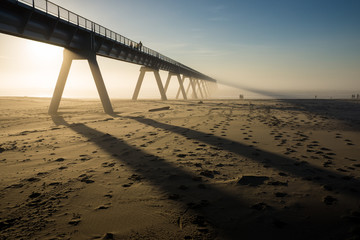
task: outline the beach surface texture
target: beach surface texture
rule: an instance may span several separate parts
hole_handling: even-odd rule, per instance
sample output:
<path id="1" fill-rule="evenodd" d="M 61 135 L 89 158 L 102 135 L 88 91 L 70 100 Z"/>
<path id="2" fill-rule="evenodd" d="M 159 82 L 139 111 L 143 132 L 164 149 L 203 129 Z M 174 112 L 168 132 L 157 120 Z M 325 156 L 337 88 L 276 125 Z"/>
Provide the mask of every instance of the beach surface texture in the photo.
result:
<path id="1" fill-rule="evenodd" d="M 139 101 L 113 100 L 114 114 L 104 114 L 99 100 L 63 100 L 57 115 L 46 114 L 51 99 L 2 97 L 0 103 L 0 239 L 226 239 L 360 239 L 360 101 L 352 100 L 235 100 L 169 101 L 145 100 Z"/>

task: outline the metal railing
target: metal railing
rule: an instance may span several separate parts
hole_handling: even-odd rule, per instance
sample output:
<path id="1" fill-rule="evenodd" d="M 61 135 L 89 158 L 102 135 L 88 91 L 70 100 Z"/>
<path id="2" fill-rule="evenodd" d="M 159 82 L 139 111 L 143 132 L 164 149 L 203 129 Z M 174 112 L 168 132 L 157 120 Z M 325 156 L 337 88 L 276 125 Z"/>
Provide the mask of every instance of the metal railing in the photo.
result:
<path id="1" fill-rule="evenodd" d="M 83 28 L 107 38 L 129 47 L 137 48 L 138 43 L 115 32 L 85 18 L 62 7 L 47 0 L 15 0 L 27 5 L 63 20 L 76 25 Z M 149 48 L 142 45 L 141 49 L 138 50 L 157 58 L 180 67 L 188 69 L 194 71 L 188 67 Z"/>

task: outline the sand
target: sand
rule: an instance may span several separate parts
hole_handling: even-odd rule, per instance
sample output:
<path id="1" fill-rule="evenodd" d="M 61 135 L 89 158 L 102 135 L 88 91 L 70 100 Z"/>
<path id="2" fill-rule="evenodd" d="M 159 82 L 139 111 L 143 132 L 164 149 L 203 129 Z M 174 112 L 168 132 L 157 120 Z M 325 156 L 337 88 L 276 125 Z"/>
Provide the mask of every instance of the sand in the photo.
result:
<path id="1" fill-rule="evenodd" d="M 103 113 L 99 100 L 63 100 L 58 115 L 48 116 L 47 110 L 50 100 L 45 98 L 8 98 L 2 97 L 0 104 L 0 239 L 360 239 L 360 101 L 340 100 L 250 100 L 158 101 L 139 101 L 113 100 L 115 114 L 109 115 Z"/>

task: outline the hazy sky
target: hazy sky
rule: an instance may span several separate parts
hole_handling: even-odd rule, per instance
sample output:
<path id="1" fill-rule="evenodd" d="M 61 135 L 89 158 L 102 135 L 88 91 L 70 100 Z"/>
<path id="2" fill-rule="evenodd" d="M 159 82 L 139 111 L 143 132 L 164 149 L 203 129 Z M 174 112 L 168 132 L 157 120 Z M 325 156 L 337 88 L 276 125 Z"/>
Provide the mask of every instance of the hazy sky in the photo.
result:
<path id="1" fill-rule="evenodd" d="M 356 0 L 200 0 L 134 0 L 130 1 L 120 0 L 53 0 L 53 2 L 127 37 L 136 41 L 142 41 L 144 45 L 212 77 L 216 78 L 220 82 L 226 82 L 257 91 L 349 91 L 360 92 L 360 1 Z M 51 96 L 61 64 L 62 49 L 34 43 L 0 34 L 0 95 L 32 95 L 36 93 L 43 96 Z M 139 71 L 139 66 L 106 59 L 99 58 L 100 67 L 111 97 L 130 97 L 135 86 Z M 64 96 L 97 96 L 94 84 L 86 61 L 77 61 L 72 67 Z M 146 79 L 143 91 L 140 95 L 153 97 L 154 91 L 146 92 L 145 90 L 157 89 L 152 75 Z M 172 83 L 169 95 L 174 95 L 177 85 Z M 162 73 L 164 82 L 167 74 Z"/>

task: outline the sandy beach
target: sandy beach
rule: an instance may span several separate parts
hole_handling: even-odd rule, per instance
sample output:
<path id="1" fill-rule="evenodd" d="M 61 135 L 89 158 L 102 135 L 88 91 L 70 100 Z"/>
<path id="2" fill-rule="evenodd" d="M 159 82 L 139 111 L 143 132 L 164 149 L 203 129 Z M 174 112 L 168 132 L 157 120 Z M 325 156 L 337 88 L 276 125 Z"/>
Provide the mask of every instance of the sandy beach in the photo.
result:
<path id="1" fill-rule="evenodd" d="M 113 100 L 115 115 L 104 114 L 99 100 L 85 100 L 63 99 L 57 116 L 46 114 L 51 99 L 39 98 L 1 97 L 0 105 L 0 239 L 360 239 L 360 101 L 352 100 L 238 100 L 168 101 L 146 100 L 139 101 Z"/>

